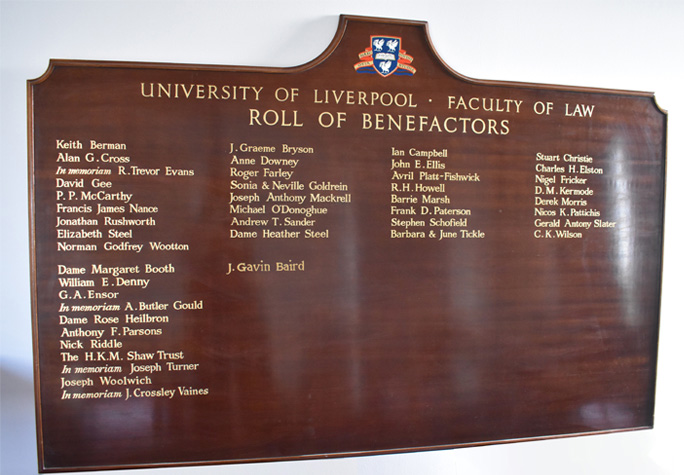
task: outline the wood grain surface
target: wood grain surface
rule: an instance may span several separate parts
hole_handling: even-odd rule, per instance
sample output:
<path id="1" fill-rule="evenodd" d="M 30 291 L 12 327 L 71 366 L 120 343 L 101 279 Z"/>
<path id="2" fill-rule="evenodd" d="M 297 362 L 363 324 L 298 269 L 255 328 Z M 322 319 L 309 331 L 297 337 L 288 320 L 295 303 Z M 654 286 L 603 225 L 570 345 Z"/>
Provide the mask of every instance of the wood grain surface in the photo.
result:
<path id="1" fill-rule="evenodd" d="M 53 60 L 44 76 L 28 83 L 34 348 L 40 466 L 45 472 L 277 460 L 419 450 L 652 427 L 653 418 L 662 257 L 666 116 L 648 93 L 475 80 L 461 76 L 442 62 L 429 41 L 426 23 L 342 16 L 336 37 L 326 51 L 311 63 L 288 69 Z"/>

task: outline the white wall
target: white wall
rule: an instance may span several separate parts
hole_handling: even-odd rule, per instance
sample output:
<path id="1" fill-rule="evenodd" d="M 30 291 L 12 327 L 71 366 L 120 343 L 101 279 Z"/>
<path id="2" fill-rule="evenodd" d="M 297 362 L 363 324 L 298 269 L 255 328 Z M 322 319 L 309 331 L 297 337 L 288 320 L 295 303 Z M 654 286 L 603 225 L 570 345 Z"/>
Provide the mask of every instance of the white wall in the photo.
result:
<path id="1" fill-rule="evenodd" d="M 339 13 L 428 20 L 433 43 L 444 60 L 460 73 L 477 78 L 654 91 L 661 107 L 669 111 L 669 158 L 664 280 L 655 430 L 412 454 L 296 462 L 130 471 L 134 474 L 251 475 L 286 474 L 545 474 L 667 474 L 684 472 L 680 430 L 684 425 L 683 399 L 684 327 L 681 305 L 680 269 L 684 268 L 681 211 L 684 201 L 683 124 L 684 98 L 684 4 L 681 0 L 613 1 L 456 0 L 449 2 L 430 0 L 371 1 L 367 0 L 194 1 L 0 1 L 0 111 L 1 115 L 0 194 L 0 245 L 1 259 L 0 302 L 1 438 L 0 474 L 21 475 L 37 473 L 32 373 L 29 280 L 26 134 L 26 80 L 43 75 L 50 58 L 244 65 L 293 66 L 315 58 L 328 45 L 335 31 Z"/>

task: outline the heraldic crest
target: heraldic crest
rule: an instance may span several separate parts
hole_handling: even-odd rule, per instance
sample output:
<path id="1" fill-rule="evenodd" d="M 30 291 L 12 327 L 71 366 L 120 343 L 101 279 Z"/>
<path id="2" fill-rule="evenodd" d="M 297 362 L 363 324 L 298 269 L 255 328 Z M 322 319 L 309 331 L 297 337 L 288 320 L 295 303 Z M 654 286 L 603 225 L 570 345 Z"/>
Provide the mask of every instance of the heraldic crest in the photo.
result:
<path id="1" fill-rule="evenodd" d="M 360 61 L 353 66 L 358 73 L 377 73 L 384 77 L 394 74 L 399 75 L 415 75 L 416 69 L 410 65 L 414 58 L 406 54 L 405 50 L 401 50 L 401 38 L 390 36 L 377 36 L 375 35 L 370 37 L 370 44 L 372 45 L 359 54 Z"/>

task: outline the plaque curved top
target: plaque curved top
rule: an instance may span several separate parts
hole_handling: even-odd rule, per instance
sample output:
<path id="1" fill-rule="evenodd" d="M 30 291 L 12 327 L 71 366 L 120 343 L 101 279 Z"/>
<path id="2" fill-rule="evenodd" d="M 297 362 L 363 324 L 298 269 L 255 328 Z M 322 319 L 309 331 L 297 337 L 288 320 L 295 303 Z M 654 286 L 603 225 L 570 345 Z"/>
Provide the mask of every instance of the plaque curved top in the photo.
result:
<path id="1" fill-rule="evenodd" d="M 323 64 L 347 40 L 346 35 L 349 30 L 350 25 L 362 24 L 388 25 L 392 27 L 407 27 L 416 29 L 416 37 L 420 36 L 432 55 L 434 62 L 457 79 L 475 85 L 541 89 L 591 93 L 614 94 L 650 98 L 657 110 L 666 115 L 667 111 L 659 106 L 653 92 L 577 86 L 571 86 L 498 80 L 477 79 L 461 74 L 444 61 L 437 51 L 431 38 L 427 21 L 361 16 L 342 14 L 339 19 L 337 30 L 330 44 L 315 58 L 300 65 L 284 67 L 265 66 L 211 65 L 146 62 L 131 62 L 51 59 L 46 72 L 38 78 L 29 81 L 29 85 L 39 84 L 45 81 L 52 73 L 56 67 L 69 65 L 78 66 L 130 68 L 173 69 L 215 71 L 253 72 L 281 74 L 286 73 L 297 73 L 307 71 Z"/>

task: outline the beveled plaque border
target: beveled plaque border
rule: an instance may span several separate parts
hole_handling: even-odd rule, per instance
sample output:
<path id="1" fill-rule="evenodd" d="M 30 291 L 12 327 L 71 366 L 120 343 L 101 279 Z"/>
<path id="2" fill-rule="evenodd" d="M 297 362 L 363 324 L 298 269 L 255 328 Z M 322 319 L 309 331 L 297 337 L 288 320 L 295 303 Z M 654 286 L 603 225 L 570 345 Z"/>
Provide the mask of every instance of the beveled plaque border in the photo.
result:
<path id="1" fill-rule="evenodd" d="M 34 387 L 36 402 L 36 415 L 40 472 L 68 472 L 72 471 L 197 466 L 243 463 L 257 463 L 271 461 L 289 461 L 404 453 L 432 450 L 439 450 L 518 442 L 568 438 L 583 435 L 609 434 L 653 428 L 653 424 L 637 427 L 551 435 L 462 443 L 434 446 L 406 447 L 368 451 L 312 454 L 258 458 L 217 460 L 170 463 L 157 463 L 153 462 L 133 465 L 114 465 L 78 467 L 46 467 L 44 463 L 44 445 L 42 425 L 42 407 L 40 385 L 40 365 L 38 347 L 37 284 L 36 231 L 35 175 L 36 169 L 34 144 L 33 87 L 47 81 L 56 67 L 67 66 L 95 68 L 152 69 L 194 71 L 204 71 L 288 74 L 308 71 L 323 63 L 338 47 L 350 22 L 399 25 L 420 27 L 436 61 L 456 79 L 472 84 L 484 86 L 615 95 L 648 98 L 664 117 L 665 130 L 662 153 L 666 160 L 667 138 L 667 112 L 659 107 L 652 92 L 541 84 L 532 83 L 474 79 L 460 74 L 443 61 L 434 46 L 429 34 L 427 22 L 421 21 L 380 18 L 348 15 L 341 15 L 336 33 L 327 48 L 319 56 L 308 62 L 294 67 L 234 66 L 141 62 L 75 60 L 51 59 L 45 74 L 27 83 L 28 113 L 29 206 L 31 290 L 34 367 Z M 664 232 L 660 229 L 660 289 L 662 289 L 662 259 Z M 663 192 L 660 222 L 664 223 L 665 183 L 663 182 Z M 652 385 L 651 414 L 655 404 L 655 370 Z M 656 354 L 652 366 L 657 367 Z M 657 350 L 657 340 L 654 345 Z"/>

